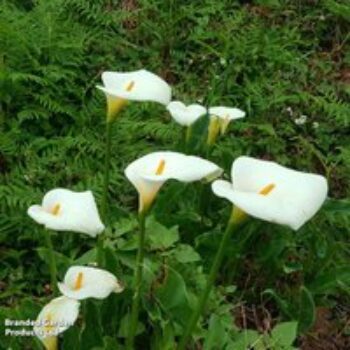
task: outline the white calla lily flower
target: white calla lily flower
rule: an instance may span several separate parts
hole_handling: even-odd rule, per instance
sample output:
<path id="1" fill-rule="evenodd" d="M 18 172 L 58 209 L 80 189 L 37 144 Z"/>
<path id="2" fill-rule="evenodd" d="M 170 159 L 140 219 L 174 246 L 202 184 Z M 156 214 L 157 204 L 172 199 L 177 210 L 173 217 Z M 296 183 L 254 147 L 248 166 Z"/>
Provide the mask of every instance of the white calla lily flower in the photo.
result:
<path id="1" fill-rule="evenodd" d="M 97 86 L 97 88 L 101 90 L 106 94 L 108 111 L 108 120 L 112 120 L 120 110 L 129 101 L 153 101 L 165 105 L 169 104 L 171 97 L 171 88 L 164 80 L 155 74 L 143 69 L 142 70 L 127 72 L 111 72 L 107 71 L 102 73 L 103 86 Z"/>
<path id="2" fill-rule="evenodd" d="M 181 125 L 189 127 L 199 119 L 203 115 L 207 112 L 206 108 L 201 105 L 197 104 L 192 104 L 187 106 L 183 103 L 179 101 L 172 101 L 166 107 L 175 121 Z"/>
<path id="3" fill-rule="evenodd" d="M 214 178 L 222 173 L 222 169 L 215 164 L 199 157 L 185 155 L 181 153 L 166 151 L 161 151 L 148 154 L 136 160 L 127 166 L 125 170 L 125 175 L 138 191 L 140 198 L 139 212 L 147 211 L 151 205 L 157 193 L 161 187 L 167 180 L 174 179 L 185 183 L 201 180 L 207 178 Z"/>
<path id="4" fill-rule="evenodd" d="M 35 325 L 33 330 L 36 335 L 43 343 L 48 350 L 57 350 L 57 336 L 74 324 L 78 317 L 79 312 L 80 302 L 63 296 L 51 300 L 47 305 L 43 307 L 36 320 Z"/>
<path id="5" fill-rule="evenodd" d="M 103 231 L 105 227 L 101 221 L 95 201 L 94 197 L 91 191 L 79 192 L 75 192 L 67 189 L 57 188 L 48 192 L 44 197 L 41 205 L 34 205 L 29 208 L 27 212 L 29 216 L 37 222 L 44 225 L 46 228 L 58 231 L 70 231 L 84 233 L 94 237 Z"/>
<path id="6" fill-rule="evenodd" d="M 113 274 L 105 270 L 93 267 L 81 266 L 73 266 L 68 269 L 65 275 L 63 283 L 58 283 L 58 287 L 61 293 L 67 297 L 79 300 L 90 298 L 103 299 L 109 296 L 113 292 L 118 293 L 122 292 L 124 288 Z"/>
<path id="7" fill-rule="evenodd" d="M 228 126 L 231 121 L 237 119 L 244 118 L 246 114 L 245 112 L 237 108 L 232 108 L 219 106 L 209 108 L 210 122 L 209 126 L 208 139 L 208 144 L 214 144 L 219 132 L 223 135 L 226 131 Z"/>
<path id="8" fill-rule="evenodd" d="M 328 190 L 327 182 L 324 176 L 296 171 L 282 166 L 274 162 L 256 159 L 248 157 L 240 157 L 233 162 L 231 173 L 232 179 L 232 183 L 226 181 L 220 180 L 215 181 L 212 185 L 212 190 L 217 196 L 225 198 L 232 202 L 235 206 L 247 214 L 260 219 L 288 226 L 296 231 L 305 223 L 312 218 L 322 205 L 326 198 Z"/>

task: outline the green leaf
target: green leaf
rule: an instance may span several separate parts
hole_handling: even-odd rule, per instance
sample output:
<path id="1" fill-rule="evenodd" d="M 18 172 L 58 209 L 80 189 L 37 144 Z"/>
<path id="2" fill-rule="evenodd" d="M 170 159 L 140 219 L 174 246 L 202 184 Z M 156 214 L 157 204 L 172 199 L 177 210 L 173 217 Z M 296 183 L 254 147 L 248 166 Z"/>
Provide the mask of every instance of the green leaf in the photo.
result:
<path id="1" fill-rule="evenodd" d="M 350 215 L 350 201 L 348 200 L 341 200 L 331 199 L 327 199 L 327 200 L 322 210 L 333 213 L 342 213 Z"/>
<path id="2" fill-rule="evenodd" d="M 26 287 L 27 283 L 17 283 L 17 284 L 12 286 L 8 286 L 5 290 L 5 291 L 0 293 L 0 300 L 3 299 L 5 299 L 9 297 L 13 297 L 17 295 L 21 295 L 24 294 L 23 291 Z"/>
<path id="3" fill-rule="evenodd" d="M 327 241 L 326 241 L 324 237 L 320 237 L 318 236 L 315 240 L 314 245 L 315 243 L 315 247 L 316 253 L 318 258 L 323 259 L 325 259 L 327 256 L 329 249 L 329 245 Z"/>
<path id="4" fill-rule="evenodd" d="M 276 132 L 273 125 L 272 124 L 264 123 L 266 124 L 262 124 L 254 125 L 255 128 L 261 132 L 265 133 L 265 134 L 273 137 L 277 137 Z M 275 4 L 279 4 L 278 0 L 259 0 L 261 1 L 270 2 L 270 4 L 274 3 Z"/>
<path id="5" fill-rule="evenodd" d="M 93 262 L 96 262 L 96 248 L 93 248 L 84 253 L 84 254 L 75 260 L 74 263 L 76 265 L 86 265 Z"/>
<path id="6" fill-rule="evenodd" d="M 289 244 L 289 242 L 286 236 L 281 234 L 276 234 L 271 237 L 271 238 L 267 244 L 261 246 L 261 249 L 259 249 L 259 257 L 262 262 L 267 262 L 272 261 L 279 257 L 283 251 Z"/>
<path id="7" fill-rule="evenodd" d="M 175 331 L 172 322 L 168 320 L 166 321 L 162 320 L 159 324 L 159 329 L 158 327 L 155 329 L 152 337 L 150 349 L 155 350 L 174 350 L 175 338 Z"/>
<path id="8" fill-rule="evenodd" d="M 349 266 L 342 266 L 330 271 L 322 273 L 316 277 L 314 281 L 308 285 L 308 289 L 314 293 L 319 294 L 329 293 L 335 290 L 341 283 L 345 284 L 350 285 L 350 270 Z"/>
<path id="9" fill-rule="evenodd" d="M 108 336 L 107 336 L 103 338 L 104 343 L 103 346 L 104 347 L 95 347 L 89 350 L 120 350 L 124 348 L 113 338 Z M 71 349 L 75 349 L 73 348 L 68 348 Z"/>
<path id="10" fill-rule="evenodd" d="M 227 334 L 224 325 L 221 320 L 221 317 L 217 315 L 213 314 L 212 314 L 209 321 L 209 326 L 204 343 L 204 350 L 220 350 L 225 348 L 225 344 L 227 343 Z"/>
<path id="11" fill-rule="evenodd" d="M 324 3 L 327 9 L 328 10 L 332 13 L 340 17 L 341 17 L 349 22 L 350 22 L 350 7 L 348 3 L 344 0 L 344 4 L 340 3 L 342 1 L 328 0 L 324 0 Z"/>
<path id="12" fill-rule="evenodd" d="M 80 337 L 80 329 L 75 325 L 66 330 L 63 334 L 62 348 L 65 349 L 79 349 Z"/>
<path id="13" fill-rule="evenodd" d="M 261 294 L 264 295 L 268 295 L 272 297 L 278 305 L 283 313 L 288 317 L 291 318 L 293 318 L 293 316 L 290 309 L 289 308 L 288 302 L 282 298 L 272 289 L 267 289 Z"/>
<path id="14" fill-rule="evenodd" d="M 137 250 L 138 246 L 138 236 L 139 232 L 135 232 L 135 234 L 133 234 L 126 239 L 120 238 L 122 239 L 118 239 L 118 245 L 117 243 L 118 249 L 118 250 L 127 251 Z"/>
<path id="15" fill-rule="evenodd" d="M 104 345 L 103 350 L 116 350 L 124 348 L 113 338 L 108 336 L 107 336 L 105 337 L 104 338 Z"/>
<path id="16" fill-rule="evenodd" d="M 180 244 L 174 249 L 172 253 L 177 261 L 184 264 L 194 262 L 200 261 L 201 259 L 200 255 L 192 248 L 192 246 L 184 244 Z"/>
<path id="17" fill-rule="evenodd" d="M 298 323 L 294 321 L 290 322 L 286 322 L 282 323 L 276 325 L 271 332 L 271 336 L 272 340 L 282 347 L 288 347 L 292 345 L 295 340 L 297 336 L 297 333 Z"/>
<path id="18" fill-rule="evenodd" d="M 232 349 L 237 350 L 245 350 L 250 349 L 252 345 L 258 344 L 262 339 L 263 338 L 257 331 L 249 330 L 245 330 L 239 333 L 239 334 L 232 345 Z"/>
<path id="19" fill-rule="evenodd" d="M 18 309 L 20 315 L 23 319 L 27 319 L 27 318 L 31 319 L 39 313 L 42 307 L 39 303 L 35 301 L 30 297 L 29 297 L 22 300 L 19 308 Z"/>
<path id="20" fill-rule="evenodd" d="M 298 319 L 299 323 L 299 330 L 300 332 L 304 332 L 311 328 L 313 325 L 315 321 L 316 313 L 315 309 L 315 305 L 313 297 L 309 290 L 304 286 L 303 285 L 300 289 L 300 294 L 299 315 Z"/>
<path id="21" fill-rule="evenodd" d="M 155 292 L 155 296 L 160 304 L 164 310 L 181 323 L 185 324 L 192 311 L 189 302 L 188 294 L 187 290 L 186 285 L 183 278 L 177 271 L 170 267 L 168 268 L 165 279 L 162 281 L 160 286 L 156 287 Z"/>
<path id="22" fill-rule="evenodd" d="M 119 275 L 121 272 L 120 266 L 117 255 L 115 251 L 116 250 L 109 246 L 107 246 L 104 251 L 105 255 L 105 269 L 116 275 L 119 277 Z"/>
<path id="23" fill-rule="evenodd" d="M 89 349 L 103 345 L 103 338 L 102 336 L 103 332 L 100 319 L 100 315 L 99 308 L 94 301 L 90 300 L 86 300 L 83 308 L 84 324 L 84 328 L 81 334 L 80 350 L 84 350 Z"/>
<path id="24" fill-rule="evenodd" d="M 55 259 L 57 267 L 58 275 L 63 276 L 68 268 L 73 264 L 73 261 L 68 257 L 60 253 L 55 251 L 54 254 Z M 48 248 L 42 247 L 38 248 L 37 247 L 37 251 L 39 255 L 39 256 L 44 262 L 48 264 L 49 258 L 49 253 Z M 49 268 L 48 265 L 47 268 Z"/>
<path id="25" fill-rule="evenodd" d="M 138 227 L 138 223 L 135 216 L 131 216 L 127 218 L 123 218 L 117 221 L 113 226 L 114 230 L 113 233 L 113 237 L 120 237 L 124 235 L 129 232 L 136 231 Z"/>
<path id="26" fill-rule="evenodd" d="M 130 325 L 129 327 L 130 321 L 130 314 L 128 313 L 122 318 L 120 322 L 120 326 L 118 332 L 118 337 L 123 338 L 127 338 L 129 333 Z M 138 321 L 137 328 L 135 335 L 137 335 L 141 334 L 145 331 L 145 327 L 142 323 Z"/>
<path id="27" fill-rule="evenodd" d="M 209 117 L 208 115 L 204 115 L 197 119 L 196 121 L 191 127 L 191 136 L 190 140 L 188 144 L 188 149 L 195 150 L 199 150 L 202 142 L 204 138 L 206 138 L 207 134 L 207 130 L 209 125 Z"/>
<path id="28" fill-rule="evenodd" d="M 169 229 L 158 222 L 157 222 L 152 215 L 147 221 L 146 226 L 146 237 L 149 242 L 151 250 L 164 250 L 170 247 L 179 240 L 178 226 L 175 226 Z"/>

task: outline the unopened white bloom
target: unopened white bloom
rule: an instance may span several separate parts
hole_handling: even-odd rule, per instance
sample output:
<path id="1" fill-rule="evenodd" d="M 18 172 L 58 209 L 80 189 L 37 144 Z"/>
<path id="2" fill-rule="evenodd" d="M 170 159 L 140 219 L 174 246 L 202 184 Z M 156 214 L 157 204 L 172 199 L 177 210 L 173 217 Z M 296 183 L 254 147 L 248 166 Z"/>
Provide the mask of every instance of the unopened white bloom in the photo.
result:
<path id="1" fill-rule="evenodd" d="M 79 301 L 68 298 L 63 296 L 51 300 L 47 305 L 45 305 L 39 314 L 35 323 L 34 330 L 36 335 L 43 343 L 48 350 L 53 350 L 57 348 L 57 335 L 63 332 L 73 325 L 78 317 L 80 304 Z"/>
<path id="2" fill-rule="evenodd" d="M 210 121 L 209 126 L 208 135 L 208 139 L 207 141 L 209 145 L 214 144 L 219 133 L 220 132 L 222 136 L 226 131 L 229 124 L 232 120 L 239 119 L 245 117 L 245 112 L 237 108 L 232 108 L 220 106 L 216 106 L 218 107 L 213 107 L 209 108 Z"/>
<path id="3" fill-rule="evenodd" d="M 113 292 L 118 293 L 122 292 L 124 288 L 113 274 L 105 270 L 93 267 L 79 266 L 73 266 L 68 269 L 65 275 L 63 283 L 58 283 L 58 287 L 61 293 L 67 297 L 79 300 L 89 298 L 103 299 L 109 296 Z"/>
<path id="4" fill-rule="evenodd" d="M 209 113 L 212 119 L 213 118 L 218 118 L 220 123 L 220 128 L 222 135 L 225 132 L 228 126 L 231 121 L 237 119 L 244 118 L 246 114 L 245 112 L 237 108 L 232 108 L 220 106 L 216 107 L 213 107 L 209 108 Z"/>
<path id="5" fill-rule="evenodd" d="M 100 218 L 94 197 L 91 191 L 79 192 L 75 192 L 67 189 L 57 188 L 48 192 L 44 197 L 41 205 L 33 205 L 28 210 L 28 215 L 37 222 L 44 225 L 46 228 L 58 231 L 69 231 L 85 233 L 93 237 L 100 233 L 104 230 L 104 226 Z"/>
<path id="6" fill-rule="evenodd" d="M 324 176 L 296 171 L 282 166 L 274 162 L 255 159 L 248 157 L 240 157 L 233 162 L 231 174 L 232 178 L 232 183 L 226 181 L 220 180 L 215 181 L 212 185 L 213 192 L 218 196 L 227 199 L 247 214 L 260 219 L 289 226 L 296 231 L 305 223 L 315 215 L 322 205 L 326 198 L 328 189 L 327 182 Z"/>
<path id="7" fill-rule="evenodd" d="M 107 112 L 109 120 L 112 120 L 119 111 L 126 103 L 128 101 L 151 101 L 160 103 L 166 105 L 171 101 L 171 88 L 164 80 L 155 74 L 143 69 L 142 70 L 127 72 L 103 72 L 102 75 L 103 86 L 96 86 L 105 93 L 107 98 L 108 112 Z"/>
<path id="8" fill-rule="evenodd" d="M 138 191 L 140 198 L 140 212 L 149 208 L 162 185 L 168 180 L 173 179 L 183 182 L 192 182 L 207 178 L 212 178 L 221 174 L 221 169 L 215 164 L 207 160 L 194 156 L 188 156 L 181 153 L 166 151 L 161 152 L 156 152 L 148 154 L 132 162 L 125 170 L 125 175 Z"/>
<path id="9" fill-rule="evenodd" d="M 198 104 L 194 104 L 186 106 L 185 104 L 179 101 L 173 101 L 168 104 L 167 109 L 170 113 L 174 120 L 183 126 L 190 126 L 198 120 L 202 115 L 206 114 L 206 108 Z"/>

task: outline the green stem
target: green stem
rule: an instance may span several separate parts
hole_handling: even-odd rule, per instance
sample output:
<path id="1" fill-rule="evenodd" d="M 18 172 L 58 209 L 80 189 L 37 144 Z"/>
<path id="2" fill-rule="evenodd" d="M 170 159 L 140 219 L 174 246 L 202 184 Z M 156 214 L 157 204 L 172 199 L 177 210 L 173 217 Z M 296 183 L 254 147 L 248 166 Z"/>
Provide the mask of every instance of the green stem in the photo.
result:
<path id="1" fill-rule="evenodd" d="M 110 175 L 110 168 L 111 148 L 112 126 L 112 122 L 106 122 L 106 143 L 105 147 L 106 147 L 105 159 L 104 178 L 103 196 L 102 199 L 102 215 L 104 220 L 106 220 L 108 216 L 108 191 Z"/>
<path id="2" fill-rule="evenodd" d="M 107 121 L 106 123 L 105 154 L 104 177 L 103 190 L 103 194 L 101 207 L 101 211 L 103 220 L 107 223 L 108 219 L 108 191 L 110 175 L 110 168 L 111 148 L 112 126 L 112 122 Z M 104 236 L 102 232 L 98 237 L 97 246 L 97 258 L 98 264 L 100 267 L 103 263 L 103 242 Z"/>
<path id="3" fill-rule="evenodd" d="M 130 327 L 126 347 L 127 350 L 132 350 L 134 347 L 134 340 L 135 334 L 137 330 L 139 311 L 140 298 L 143 272 L 144 251 L 145 235 L 145 229 L 146 213 L 140 213 L 139 218 L 139 225 L 140 229 L 138 250 L 137 254 L 136 263 L 136 268 L 134 278 L 134 290 L 132 306 Z"/>
<path id="4" fill-rule="evenodd" d="M 187 129 L 186 127 L 182 127 L 181 130 L 181 138 L 180 136 L 179 141 L 178 148 L 180 152 L 184 152 L 185 153 L 187 148 L 186 141 L 186 137 Z"/>
<path id="5" fill-rule="evenodd" d="M 187 145 L 189 144 L 192 134 L 192 126 L 188 126 L 186 127 L 186 131 L 185 140 Z"/>
<path id="6" fill-rule="evenodd" d="M 49 262 L 49 266 L 51 282 L 51 288 L 54 294 L 56 294 L 57 290 L 57 272 L 56 263 L 55 259 L 53 246 L 51 237 L 51 233 L 48 230 L 44 229 L 45 242 L 48 250 Z"/>
<path id="7" fill-rule="evenodd" d="M 213 262 L 207 281 L 205 289 L 200 297 L 196 308 L 185 329 L 185 331 L 179 343 L 177 350 L 184 350 L 191 335 L 196 326 L 199 319 L 203 311 L 213 285 L 216 279 L 217 274 L 222 262 L 224 254 L 225 249 L 227 246 L 232 233 L 233 233 L 237 226 L 237 224 L 231 215 L 226 229 L 222 238 L 220 245 Z"/>
<path id="8" fill-rule="evenodd" d="M 201 217 L 201 221 L 203 225 L 204 221 L 204 219 L 207 215 L 208 208 L 210 203 L 211 195 L 211 193 L 210 188 L 207 183 L 203 183 L 199 185 L 201 185 L 199 197 L 199 213 Z"/>
<path id="9" fill-rule="evenodd" d="M 184 146 L 186 155 L 187 154 L 191 154 L 191 146 L 192 130 L 192 126 L 190 125 L 185 128 L 185 141 Z"/>
<path id="10" fill-rule="evenodd" d="M 205 158 L 208 159 L 209 159 L 209 158 L 211 154 L 213 149 L 213 145 L 206 144 L 205 151 Z"/>

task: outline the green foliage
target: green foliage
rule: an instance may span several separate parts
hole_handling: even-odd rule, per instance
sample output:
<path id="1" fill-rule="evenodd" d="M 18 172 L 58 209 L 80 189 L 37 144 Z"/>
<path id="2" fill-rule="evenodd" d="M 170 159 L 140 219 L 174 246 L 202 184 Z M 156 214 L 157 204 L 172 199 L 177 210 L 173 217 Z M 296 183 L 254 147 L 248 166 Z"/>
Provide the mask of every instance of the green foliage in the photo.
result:
<path id="1" fill-rule="evenodd" d="M 0 278 L 0 325 L 5 318 L 35 318 L 40 309 L 49 299 L 46 286 L 49 276 L 41 228 L 27 217 L 26 210 L 31 204 L 39 203 L 45 192 L 58 186 L 78 190 L 91 189 L 100 203 L 102 192 L 104 149 L 104 96 L 94 88 L 104 70 L 132 70 L 144 67 L 160 74 L 174 86 L 174 98 L 186 101 L 237 106 L 247 111 L 247 118 L 230 126 L 229 133 L 215 145 L 209 157 L 229 172 L 232 160 L 242 154 L 274 160 L 297 169 L 322 173 L 328 178 L 331 198 L 317 216 L 297 233 L 274 225 L 252 222 L 235 237 L 227 248 L 224 268 L 194 338 L 205 349 L 247 349 L 248 344 L 256 349 L 293 349 L 297 335 L 308 331 L 313 325 L 317 306 L 331 307 L 335 299 L 348 303 L 350 290 L 349 251 L 350 226 L 349 179 L 350 173 L 349 128 L 350 6 L 346 0 L 300 1 L 229 1 L 141 0 L 137 1 L 69 0 L 4 1 L 0 5 Z M 153 350 L 172 349 L 204 285 L 228 215 L 226 203 L 214 198 L 203 184 L 209 207 L 201 207 L 196 186 L 169 183 L 162 190 L 147 225 L 147 250 L 138 343 Z M 113 126 L 111 181 L 109 191 L 112 221 L 108 227 L 105 253 L 106 269 L 122 277 L 126 287 L 124 294 L 111 296 L 107 301 L 84 303 L 85 317 L 62 336 L 62 349 L 100 349 L 121 349 L 126 334 L 131 296 L 130 288 L 137 246 L 137 221 L 132 217 L 137 208 L 135 192 L 123 176 L 123 170 L 131 160 L 152 150 L 177 149 L 181 146 L 180 130 L 161 107 L 134 103 L 129 106 Z M 93 263 L 96 257 L 95 241 L 79 234 L 61 233 L 53 236 L 60 279 L 69 265 Z M 255 305 L 260 303 L 271 309 L 273 325 L 257 332 L 258 324 L 238 326 L 236 305 Z M 40 349 L 41 345 L 33 338 L 0 337 L 0 349 Z M 206 122 L 204 118 L 198 125 L 192 145 L 195 152 L 202 152 L 197 143 L 205 136 Z M 298 125 L 296 121 L 302 114 L 307 116 L 305 124 Z"/>
<path id="2" fill-rule="evenodd" d="M 297 333 L 297 322 L 285 322 L 277 325 L 273 328 L 270 334 L 266 335 L 262 335 L 257 332 L 253 331 L 242 332 L 238 338 L 238 340 L 232 344 L 232 348 L 239 350 L 244 350 L 252 348 L 258 350 L 264 350 L 268 349 L 279 350 L 288 350 L 297 349 L 293 345 L 296 339 Z"/>

